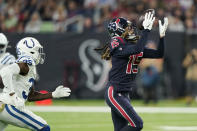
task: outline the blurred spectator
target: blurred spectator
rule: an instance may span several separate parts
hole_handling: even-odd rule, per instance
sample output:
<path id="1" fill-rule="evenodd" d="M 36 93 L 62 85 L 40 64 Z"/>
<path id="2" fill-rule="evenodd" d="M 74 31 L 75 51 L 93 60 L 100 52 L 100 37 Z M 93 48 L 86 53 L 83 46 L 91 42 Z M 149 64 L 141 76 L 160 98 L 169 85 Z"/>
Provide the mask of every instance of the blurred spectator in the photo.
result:
<path id="1" fill-rule="evenodd" d="M 83 23 L 81 23 L 80 22 L 81 18 L 80 14 L 82 13 L 78 5 L 77 6 L 77 2 L 72 0 L 69 0 L 67 4 L 68 17 L 67 21 L 69 22 L 67 23 L 66 24 L 66 29 L 65 29 L 66 31 L 75 32 L 81 32 L 78 30 L 82 30 L 77 28 L 82 28 L 80 27 L 81 25 L 82 24 L 83 27 Z"/>
<path id="2" fill-rule="evenodd" d="M 31 0 L 27 1 L 24 2 L 27 2 L 24 8 L 25 11 L 28 11 L 30 16 L 34 13 L 32 12 L 35 12 L 37 8 L 38 1 L 36 0 Z"/>
<path id="3" fill-rule="evenodd" d="M 186 10 L 190 8 L 191 8 L 191 7 L 193 4 L 193 0 L 179 0 L 180 5 L 182 8 L 182 9 Z"/>
<path id="4" fill-rule="evenodd" d="M 196 11 L 197 4 L 197 0 L 141 0 L 78 0 L 23 0 L 0 0 L 0 30 L 10 32 L 21 32 L 28 22 L 31 21 L 31 16 L 37 11 L 39 15 L 44 24 L 52 23 L 55 30 L 51 31 L 62 32 L 69 32 L 67 31 L 76 32 L 81 32 L 87 28 L 87 23 L 90 22 L 93 27 L 98 31 L 103 31 L 110 20 L 115 17 L 125 17 L 132 21 L 136 19 L 141 15 L 143 11 L 149 8 L 155 9 L 157 14 L 157 18 L 160 19 L 165 16 L 169 17 L 169 30 L 172 31 L 184 32 L 185 31 L 193 32 L 197 32 L 197 9 Z"/>
<path id="5" fill-rule="evenodd" d="M 56 11 L 58 7 L 57 4 L 58 6 L 58 1 L 50 0 L 48 0 L 42 3 L 39 4 L 41 5 L 38 5 L 40 9 L 39 10 L 41 17 L 43 21 L 52 21 L 52 16 L 53 18 L 54 11 Z M 62 2 L 61 5 L 63 6 Z"/>
<path id="6" fill-rule="evenodd" d="M 28 33 L 37 33 L 41 30 L 40 29 L 42 23 L 39 15 L 36 11 L 34 14 L 33 12 L 31 19 L 27 24 L 25 28 L 25 32 Z"/>
<path id="7" fill-rule="evenodd" d="M 4 11 L 6 6 L 5 5 L 4 0 L 0 0 L 0 12 L 3 12 Z"/>
<path id="8" fill-rule="evenodd" d="M 86 17 L 84 21 L 84 31 L 95 31 L 94 28 L 92 19 L 90 17 Z"/>
<path id="9" fill-rule="evenodd" d="M 101 9 L 100 19 L 99 26 L 100 27 L 99 30 L 100 32 L 105 30 L 106 28 L 107 30 L 107 26 L 110 20 L 112 19 L 111 10 L 110 6 L 106 5 L 107 6 L 103 6 Z"/>
<path id="10" fill-rule="evenodd" d="M 142 77 L 141 82 L 142 82 L 143 90 L 144 103 L 147 104 L 151 101 L 149 100 L 153 100 L 155 104 L 157 101 L 157 90 L 156 92 L 157 88 L 156 90 L 158 84 L 159 78 L 159 74 L 157 70 L 156 71 L 156 67 L 153 66 L 149 66 L 145 68 L 142 73 Z"/>
<path id="11" fill-rule="evenodd" d="M 151 0 L 149 4 L 149 8 L 152 9 L 156 9 L 158 5 L 158 0 Z"/>
<path id="12" fill-rule="evenodd" d="M 54 12 L 52 17 L 55 24 L 54 23 L 55 27 L 55 30 L 58 32 L 62 32 L 64 28 L 64 24 L 67 16 L 67 13 L 63 5 L 58 5 L 57 9 L 54 11 L 56 12 Z"/>
<path id="13" fill-rule="evenodd" d="M 156 11 L 157 15 L 156 13 L 158 19 L 163 19 L 165 16 L 165 10 L 162 8 L 161 8 Z"/>
<path id="14" fill-rule="evenodd" d="M 19 33 L 23 33 L 24 31 L 24 23 L 23 22 L 19 22 L 16 27 L 16 31 Z"/>
<path id="15" fill-rule="evenodd" d="M 81 13 L 80 10 L 80 9 L 77 4 L 76 1 L 70 0 L 69 0 L 67 4 L 68 4 L 67 8 L 68 12 L 68 17 L 70 18 L 77 15 Z"/>
<path id="16" fill-rule="evenodd" d="M 87 8 L 95 8 L 98 3 L 99 0 L 84 0 L 84 7 Z"/>
<path id="17" fill-rule="evenodd" d="M 192 49 L 191 52 L 188 53 L 185 58 L 183 62 L 183 67 L 185 67 L 187 69 L 185 78 L 186 80 L 186 88 L 187 86 L 186 95 L 187 95 L 186 99 L 187 105 L 190 105 L 192 102 L 193 98 L 197 97 L 197 49 Z"/>
<path id="18" fill-rule="evenodd" d="M 143 89 L 143 93 L 144 103 L 147 104 L 152 100 L 156 103 L 158 99 L 158 87 L 160 80 L 160 76 L 163 70 L 163 59 L 143 59 L 140 65 L 140 69 L 142 69 L 141 77 L 141 81 Z M 156 49 L 156 45 L 154 41 L 149 41 L 147 45 L 147 48 L 154 49 Z"/>
<path id="19" fill-rule="evenodd" d="M 8 16 L 6 20 L 5 21 L 5 28 L 6 28 L 8 32 L 13 32 L 15 29 L 15 27 L 17 24 L 18 19 L 17 16 L 16 16 L 13 8 L 9 8 L 11 9 L 8 9 Z"/>
<path id="20" fill-rule="evenodd" d="M 54 12 L 52 18 L 53 16 L 53 21 L 64 21 L 66 19 L 67 13 L 63 5 L 58 5 L 58 6 Z"/>
<path id="21" fill-rule="evenodd" d="M 192 33 L 195 27 L 193 19 L 193 12 L 192 14 L 191 10 L 187 10 L 185 13 L 185 27 L 187 32 L 190 33 L 191 32 Z"/>
<path id="22" fill-rule="evenodd" d="M 1 32 L 5 32 L 6 31 L 5 22 L 5 16 L 0 13 L 0 30 Z"/>
<path id="23" fill-rule="evenodd" d="M 185 30 L 183 22 L 181 19 L 182 15 L 181 17 L 182 13 L 183 12 L 179 9 L 176 9 L 173 13 L 173 16 L 170 16 L 169 19 L 169 25 L 168 29 L 171 31 L 182 32 L 184 32 L 184 28 Z"/>

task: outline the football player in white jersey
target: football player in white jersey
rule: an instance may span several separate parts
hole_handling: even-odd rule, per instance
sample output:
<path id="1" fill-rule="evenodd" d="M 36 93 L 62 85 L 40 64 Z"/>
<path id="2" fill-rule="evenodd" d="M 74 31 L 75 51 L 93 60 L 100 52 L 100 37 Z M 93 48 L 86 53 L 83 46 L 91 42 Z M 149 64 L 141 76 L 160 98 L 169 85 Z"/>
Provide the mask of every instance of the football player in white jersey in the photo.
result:
<path id="1" fill-rule="evenodd" d="M 6 52 L 7 46 L 8 48 L 8 43 L 9 43 L 6 36 L 2 33 L 0 33 L 0 70 L 7 65 L 9 65 L 15 62 L 15 57 L 11 54 L 8 52 Z M 0 92 L 2 92 L 2 89 L 0 89 Z"/>
<path id="2" fill-rule="evenodd" d="M 7 52 L 6 51 L 6 50 L 8 46 L 8 41 L 6 37 L 3 33 L 0 33 L 0 69 L 1 69 L 5 66 L 11 64 L 15 62 L 15 57 L 9 53 Z"/>
<path id="3" fill-rule="evenodd" d="M 19 41 L 16 47 L 17 53 L 18 58 L 15 63 L 5 67 L 0 71 L 0 75 L 2 80 L 0 80 L 0 86 L 3 87 L 3 91 L 0 95 L 0 131 L 3 131 L 8 124 L 11 124 L 20 127 L 29 129 L 35 131 L 50 131 L 50 127 L 45 120 L 40 117 L 36 115 L 25 107 L 25 100 L 31 101 L 44 100 L 44 99 L 55 98 L 66 97 L 70 95 L 71 90 L 67 87 L 59 86 L 52 92 L 46 94 L 42 94 L 34 90 L 33 84 L 36 77 L 36 65 L 43 64 L 45 56 L 43 52 L 43 48 L 38 41 L 34 38 L 30 37 L 26 37 Z"/>

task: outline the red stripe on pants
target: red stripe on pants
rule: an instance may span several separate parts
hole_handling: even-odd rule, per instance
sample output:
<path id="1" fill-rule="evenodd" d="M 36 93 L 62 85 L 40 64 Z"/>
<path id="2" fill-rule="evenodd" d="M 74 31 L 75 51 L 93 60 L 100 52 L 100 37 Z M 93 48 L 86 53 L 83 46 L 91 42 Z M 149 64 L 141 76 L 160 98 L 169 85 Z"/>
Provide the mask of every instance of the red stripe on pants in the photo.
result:
<path id="1" fill-rule="evenodd" d="M 123 116 L 124 117 L 128 120 L 131 126 L 136 127 L 136 126 L 129 116 L 128 115 L 124 110 L 117 102 L 113 97 L 113 86 L 110 86 L 108 90 L 108 96 L 111 102 L 118 110 Z"/>

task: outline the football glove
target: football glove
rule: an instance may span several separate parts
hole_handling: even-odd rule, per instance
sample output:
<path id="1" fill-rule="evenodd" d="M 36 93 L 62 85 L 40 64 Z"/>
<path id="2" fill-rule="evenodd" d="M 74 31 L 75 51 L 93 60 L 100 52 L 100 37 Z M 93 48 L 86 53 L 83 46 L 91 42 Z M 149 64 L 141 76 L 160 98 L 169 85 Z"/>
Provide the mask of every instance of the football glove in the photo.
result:
<path id="1" fill-rule="evenodd" d="M 149 12 L 145 14 L 145 16 L 144 20 L 142 24 L 145 30 L 146 29 L 151 30 L 154 22 L 155 20 L 154 14 L 150 12 Z"/>
<path id="2" fill-rule="evenodd" d="M 61 85 L 59 86 L 55 89 L 56 90 L 52 92 L 52 97 L 55 98 L 68 97 L 69 96 L 71 92 L 70 88 L 65 87 Z"/>
<path id="3" fill-rule="evenodd" d="M 168 18 L 166 16 L 164 19 L 164 24 L 161 23 L 161 20 L 159 20 L 159 28 L 160 38 L 164 37 L 165 35 L 166 29 L 167 31 L 168 23 Z"/>

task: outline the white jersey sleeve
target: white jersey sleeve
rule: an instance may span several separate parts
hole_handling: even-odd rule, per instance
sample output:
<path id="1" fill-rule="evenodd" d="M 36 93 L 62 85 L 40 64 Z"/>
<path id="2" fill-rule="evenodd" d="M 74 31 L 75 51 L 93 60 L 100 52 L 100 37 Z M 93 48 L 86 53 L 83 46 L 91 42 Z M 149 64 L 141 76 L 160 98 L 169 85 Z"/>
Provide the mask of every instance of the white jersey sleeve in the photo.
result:
<path id="1" fill-rule="evenodd" d="M 8 53 L 3 54 L 0 58 L 0 69 L 5 66 L 8 65 L 9 65 L 15 62 L 16 59 L 15 58 L 13 55 L 7 52 Z"/>
<path id="2" fill-rule="evenodd" d="M 16 61 L 16 63 L 27 63 L 29 66 L 36 65 L 35 62 L 32 57 L 28 56 L 23 56 L 19 57 Z"/>
<path id="3" fill-rule="evenodd" d="M 18 74 L 19 74 L 20 70 L 19 66 L 17 65 L 19 64 L 14 63 L 12 64 L 7 66 L 0 70 L 0 75 L 2 79 L 4 85 L 4 89 L 2 90 L 8 91 L 6 92 L 11 93 L 15 92 L 14 90 L 13 81 L 12 83 L 13 79 L 13 75 Z"/>

